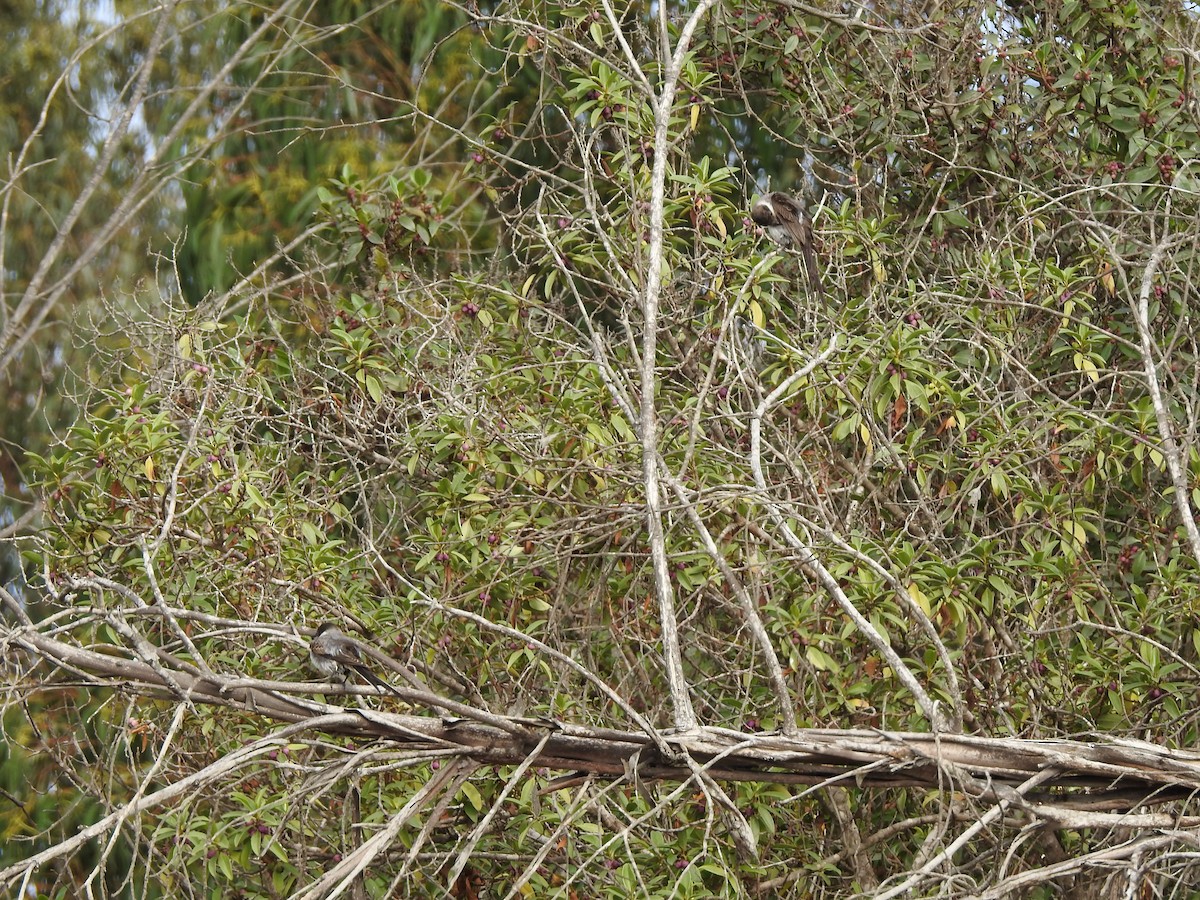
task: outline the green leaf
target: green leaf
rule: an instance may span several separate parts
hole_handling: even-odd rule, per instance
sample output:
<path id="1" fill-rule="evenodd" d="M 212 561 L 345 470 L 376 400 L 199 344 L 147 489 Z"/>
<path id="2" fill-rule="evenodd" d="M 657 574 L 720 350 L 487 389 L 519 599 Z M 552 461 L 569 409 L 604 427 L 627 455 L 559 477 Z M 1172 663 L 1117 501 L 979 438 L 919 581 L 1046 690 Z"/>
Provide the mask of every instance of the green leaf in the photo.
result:
<path id="1" fill-rule="evenodd" d="M 461 787 L 461 791 L 466 797 L 474 810 L 478 812 L 484 810 L 484 804 L 483 799 L 478 789 L 470 782 L 464 782 Z"/>
<path id="2" fill-rule="evenodd" d="M 630 443 L 636 442 L 636 435 L 626 422 L 623 416 L 618 413 L 615 413 L 610 416 L 610 424 L 614 432 L 624 441 Z"/>
<path id="3" fill-rule="evenodd" d="M 596 442 L 607 446 L 611 446 L 614 442 L 610 433 L 600 424 L 594 421 L 589 421 L 586 426 L 587 433 L 594 438 Z"/>
<path id="4" fill-rule="evenodd" d="M 839 667 L 835 661 L 826 653 L 814 645 L 810 644 L 806 649 L 805 655 L 807 660 L 813 667 L 820 671 L 838 671 Z"/>
<path id="5" fill-rule="evenodd" d="M 971 228 L 971 222 L 961 210 L 956 208 L 942 211 L 939 215 L 946 223 L 954 227 L 967 228 Z"/>
<path id="6" fill-rule="evenodd" d="M 248 480 L 245 485 L 245 489 L 246 495 L 251 504 L 265 511 L 270 508 L 267 502 L 259 490 L 251 483 Z"/>
<path id="7" fill-rule="evenodd" d="M 377 404 L 381 402 L 384 394 L 382 385 L 377 377 L 371 374 L 365 374 L 365 385 L 370 396 Z"/>
<path id="8" fill-rule="evenodd" d="M 762 329 L 765 327 L 765 316 L 761 304 L 756 300 L 752 299 L 748 304 L 751 320 L 757 328 Z"/>

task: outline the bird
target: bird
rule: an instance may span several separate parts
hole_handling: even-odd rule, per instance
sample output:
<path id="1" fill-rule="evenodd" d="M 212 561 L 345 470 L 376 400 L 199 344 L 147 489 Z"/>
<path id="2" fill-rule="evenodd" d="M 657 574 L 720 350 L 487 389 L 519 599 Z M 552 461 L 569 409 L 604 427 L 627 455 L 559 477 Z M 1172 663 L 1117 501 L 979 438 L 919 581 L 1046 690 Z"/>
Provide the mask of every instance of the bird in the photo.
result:
<path id="1" fill-rule="evenodd" d="M 817 265 L 812 223 L 801 200 L 783 192 L 771 192 L 760 198 L 752 207 L 750 214 L 752 221 L 764 228 L 771 239 L 782 246 L 796 248 L 803 253 L 805 267 L 813 290 L 819 297 L 824 293 Z"/>
<path id="2" fill-rule="evenodd" d="M 311 667 L 325 677 L 348 684 L 353 674 L 357 674 L 370 684 L 382 690 L 401 696 L 397 689 L 374 674 L 364 662 L 362 652 L 357 642 L 331 623 L 324 623 L 318 627 L 315 635 L 309 644 L 309 660 Z"/>

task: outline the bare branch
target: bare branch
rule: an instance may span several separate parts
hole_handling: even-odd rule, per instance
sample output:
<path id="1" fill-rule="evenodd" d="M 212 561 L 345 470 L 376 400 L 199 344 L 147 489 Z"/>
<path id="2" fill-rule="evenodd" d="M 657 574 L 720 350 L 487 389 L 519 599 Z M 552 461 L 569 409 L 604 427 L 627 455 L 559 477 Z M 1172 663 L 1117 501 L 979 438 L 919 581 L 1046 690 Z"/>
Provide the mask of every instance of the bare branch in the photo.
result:
<path id="1" fill-rule="evenodd" d="M 654 157 L 652 170 L 649 221 L 650 238 L 646 258 L 646 287 L 641 299 L 643 323 L 641 373 L 640 439 L 642 450 L 642 469 L 646 508 L 648 540 L 654 573 L 663 646 L 663 654 L 677 729 L 686 730 L 694 727 L 697 721 L 682 663 L 674 598 L 666 554 L 659 481 L 658 414 L 655 398 L 657 387 L 656 365 L 660 293 L 664 274 L 664 212 L 669 136 L 677 84 L 693 32 L 716 0 L 701 0 L 682 29 L 654 106 Z"/>

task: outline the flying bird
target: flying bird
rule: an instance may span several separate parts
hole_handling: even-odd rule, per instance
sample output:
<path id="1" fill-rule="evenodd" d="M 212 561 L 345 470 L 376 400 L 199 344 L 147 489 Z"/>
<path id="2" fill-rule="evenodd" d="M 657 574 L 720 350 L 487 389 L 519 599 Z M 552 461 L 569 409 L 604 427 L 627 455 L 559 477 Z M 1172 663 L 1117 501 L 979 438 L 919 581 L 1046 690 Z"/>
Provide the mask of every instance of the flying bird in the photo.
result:
<path id="1" fill-rule="evenodd" d="M 379 689 L 401 696 L 399 692 L 391 685 L 374 674 L 364 662 L 362 652 L 356 641 L 345 634 L 332 623 L 323 623 L 309 645 L 309 660 L 311 667 L 325 677 L 348 684 L 354 673 Z"/>
<path id="2" fill-rule="evenodd" d="M 764 228 L 771 239 L 782 246 L 796 248 L 802 252 L 805 266 L 813 291 L 820 297 L 824 293 L 818 269 L 811 221 L 802 202 L 797 198 L 782 192 L 771 192 L 762 197 L 753 205 L 750 214 L 752 220 Z"/>

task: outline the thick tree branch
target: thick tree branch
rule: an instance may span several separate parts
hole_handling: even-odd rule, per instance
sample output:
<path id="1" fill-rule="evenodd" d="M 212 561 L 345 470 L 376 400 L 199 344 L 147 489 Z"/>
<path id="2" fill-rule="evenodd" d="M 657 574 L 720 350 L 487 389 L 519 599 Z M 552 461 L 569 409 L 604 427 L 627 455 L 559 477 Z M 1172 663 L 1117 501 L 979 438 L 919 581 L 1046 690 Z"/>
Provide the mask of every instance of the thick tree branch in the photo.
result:
<path id="1" fill-rule="evenodd" d="M 449 751 L 489 764 L 520 764 L 539 746 L 538 767 L 626 775 L 632 762 L 640 779 L 688 779 L 695 774 L 690 765 L 673 762 L 685 757 L 717 781 L 760 781 L 787 784 L 824 784 L 848 776 L 864 787 L 922 786 L 933 789 L 952 789 L 983 798 L 1002 797 L 1038 772 L 1053 771 L 1043 790 L 1025 793 L 1021 807 L 1054 823 L 1087 827 L 1121 824 L 1142 828 L 1170 822 L 1185 827 L 1200 827 L 1200 816 L 1144 814 L 1109 815 L 1109 811 L 1187 799 L 1200 789 L 1200 754 L 1132 740 L 1084 743 L 1080 741 L 999 739 L 940 733 L 802 729 L 789 736 L 779 733 L 750 734 L 712 727 L 659 734 L 666 752 L 646 733 L 502 716 L 476 709 L 471 720 L 400 714 L 365 708 L 346 709 L 280 695 L 277 684 L 246 679 L 210 680 L 177 668 L 172 674 L 194 703 L 221 706 L 362 740 L 379 739 L 444 755 Z M 17 646 L 57 669 L 88 676 L 96 688 L 111 687 L 151 699 L 171 696 L 168 681 L 143 662 L 87 650 L 21 627 L 9 627 L 1 637 L 7 655 Z M 329 687 L 296 683 L 295 690 Z"/>
<path id="2" fill-rule="evenodd" d="M 642 337 L 640 427 L 643 484 L 645 496 L 647 528 L 661 628 L 664 659 L 676 727 L 685 730 L 694 727 L 697 721 L 683 669 L 675 607 L 675 600 L 666 551 L 662 514 L 659 468 L 657 392 L 657 339 L 660 297 L 666 263 L 664 252 L 664 213 L 669 141 L 677 84 L 694 30 L 716 0 L 702 0 L 685 24 L 667 68 L 660 91 L 654 103 L 654 147 L 649 218 L 650 237 L 645 266 L 646 287 L 641 299 L 644 332 Z"/>

